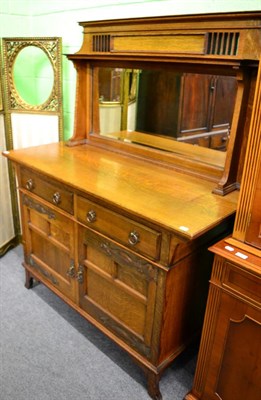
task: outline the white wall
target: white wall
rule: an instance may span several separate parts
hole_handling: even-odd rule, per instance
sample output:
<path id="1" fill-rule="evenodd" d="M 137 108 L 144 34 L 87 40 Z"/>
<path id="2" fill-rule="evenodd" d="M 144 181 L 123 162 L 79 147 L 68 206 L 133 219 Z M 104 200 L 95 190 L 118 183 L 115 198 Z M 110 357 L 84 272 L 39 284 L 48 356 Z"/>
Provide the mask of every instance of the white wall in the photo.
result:
<path id="1" fill-rule="evenodd" d="M 191 14 L 218 12 L 239 11 L 246 11 L 261 10 L 261 0 L 201 0 L 197 1 L 193 0 L 125 0 L 0 0 L 0 37 L 29 36 L 58 36 L 63 38 L 63 54 L 76 52 L 81 46 L 82 40 L 82 29 L 77 22 L 82 21 L 149 16 Z M 75 92 L 75 72 L 71 63 L 63 56 L 64 116 L 65 137 L 69 137 L 73 129 L 73 123 Z"/>

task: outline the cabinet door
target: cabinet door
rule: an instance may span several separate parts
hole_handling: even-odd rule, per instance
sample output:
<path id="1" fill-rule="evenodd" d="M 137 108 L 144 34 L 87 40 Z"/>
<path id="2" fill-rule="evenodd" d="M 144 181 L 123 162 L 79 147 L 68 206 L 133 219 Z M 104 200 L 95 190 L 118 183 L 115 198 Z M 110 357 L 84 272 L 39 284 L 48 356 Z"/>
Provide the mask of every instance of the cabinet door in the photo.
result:
<path id="1" fill-rule="evenodd" d="M 180 108 L 180 117 L 179 136 L 189 134 L 195 134 L 209 131 L 209 111 L 212 105 L 212 99 L 211 84 L 213 79 L 211 75 L 191 74 L 184 74 L 182 78 L 182 84 Z"/>
<path id="2" fill-rule="evenodd" d="M 213 93 L 213 106 L 210 112 L 210 124 L 209 128 L 210 130 L 226 128 L 227 127 L 231 127 L 232 119 L 234 111 L 235 102 L 237 90 L 237 80 L 233 77 L 219 76 L 213 78 L 211 89 Z"/>
<path id="3" fill-rule="evenodd" d="M 260 312 L 257 308 L 226 293 L 222 293 L 218 307 L 219 311 L 215 332 L 209 367 L 207 373 L 206 386 L 204 391 L 204 395 L 200 398 L 203 400 L 228 400 L 232 399 L 243 400 L 249 399 L 254 400 L 259 400 L 261 391 L 261 352 L 260 348 L 261 338 L 261 317 Z"/>
<path id="4" fill-rule="evenodd" d="M 110 331 L 114 333 L 129 345 L 140 353 L 149 358 L 153 327 L 155 302 L 157 283 L 157 268 L 153 266 L 145 260 L 128 251 L 123 247 L 119 246 L 105 237 L 94 233 L 85 228 L 79 227 L 79 244 L 80 264 L 79 269 L 81 276 L 78 280 L 80 281 L 79 290 L 79 298 L 80 306 Z"/>
<path id="5" fill-rule="evenodd" d="M 190 143 L 219 150 L 226 150 L 228 138 L 228 130 L 231 125 L 235 102 L 237 89 L 237 80 L 233 77 L 197 74 L 184 74 L 182 78 L 182 85 L 180 105 L 180 111 L 179 132 L 178 136 L 183 136 L 187 143 Z"/>
<path id="6" fill-rule="evenodd" d="M 43 203 L 23 193 L 21 197 L 23 216 L 23 232 L 25 244 L 25 255 L 26 267 L 32 271 L 41 280 L 50 286 L 50 284 L 56 289 L 71 299 L 75 299 L 75 279 L 73 279 L 74 273 L 74 259 L 73 232 L 74 228 L 73 221 L 53 208 L 47 206 Z"/>
<path id="7" fill-rule="evenodd" d="M 178 117 L 178 113 L 180 90 L 180 83 L 181 79 L 179 74 L 166 70 L 145 70 L 140 71 L 139 78 L 138 103 L 136 119 L 136 130 L 138 131 L 152 133 L 167 136 L 176 137 Z"/>

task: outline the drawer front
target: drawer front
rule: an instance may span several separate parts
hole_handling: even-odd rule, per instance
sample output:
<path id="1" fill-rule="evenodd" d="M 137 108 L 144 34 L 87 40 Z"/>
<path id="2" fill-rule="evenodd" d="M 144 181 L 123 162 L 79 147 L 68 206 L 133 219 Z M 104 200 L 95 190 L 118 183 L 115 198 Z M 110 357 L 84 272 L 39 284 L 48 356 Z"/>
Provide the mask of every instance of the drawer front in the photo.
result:
<path id="1" fill-rule="evenodd" d="M 30 170 L 26 169 L 21 169 L 21 187 L 37 195 L 65 211 L 73 215 L 73 193 L 67 189 L 57 182 L 53 181 L 35 173 Z"/>
<path id="2" fill-rule="evenodd" d="M 161 233 L 151 229 L 145 226 L 120 215 L 94 203 L 78 195 L 77 204 L 77 216 L 78 220 L 93 229 L 105 234 L 110 237 L 140 253 L 141 253 L 153 259 L 159 259 L 161 238 Z"/>
<path id="3" fill-rule="evenodd" d="M 226 265 L 226 271 L 223 284 L 226 287 L 232 290 L 237 292 L 241 297 L 243 296 L 255 302 L 257 302 L 260 306 L 261 302 L 261 293 L 260 291 L 261 281 L 260 277 L 253 274 L 245 271 L 231 263 L 227 262 Z"/>

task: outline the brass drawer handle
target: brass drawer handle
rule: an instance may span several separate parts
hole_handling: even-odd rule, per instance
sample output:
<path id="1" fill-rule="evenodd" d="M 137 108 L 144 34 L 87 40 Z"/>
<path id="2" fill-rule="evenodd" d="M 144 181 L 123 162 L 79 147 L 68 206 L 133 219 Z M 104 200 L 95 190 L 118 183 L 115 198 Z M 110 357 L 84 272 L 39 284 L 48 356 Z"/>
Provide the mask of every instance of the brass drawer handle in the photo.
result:
<path id="1" fill-rule="evenodd" d="M 138 232 L 134 231 L 132 231 L 131 233 L 130 231 L 128 238 L 129 244 L 133 246 L 137 244 L 140 240 L 140 236 Z"/>
<path id="2" fill-rule="evenodd" d="M 31 178 L 27 180 L 25 185 L 26 189 L 30 191 L 34 188 L 34 184 L 33 179 L 31 179 Z"/>
<path id="3" fill-rule="evenodd" d="M 55 192 L 53 195 L 53 199 L 52 199 L 54 204 L 58 205 L 61 201 L 61 196 L 59 192 Z"/>
<path id="4" fill-rule="evenodd" d="M 96 221 L 96 212 L 94 210 L 90 210 L 89 212 L 88 210 L 86 217 L 87 221 L 91 223 Z"/>

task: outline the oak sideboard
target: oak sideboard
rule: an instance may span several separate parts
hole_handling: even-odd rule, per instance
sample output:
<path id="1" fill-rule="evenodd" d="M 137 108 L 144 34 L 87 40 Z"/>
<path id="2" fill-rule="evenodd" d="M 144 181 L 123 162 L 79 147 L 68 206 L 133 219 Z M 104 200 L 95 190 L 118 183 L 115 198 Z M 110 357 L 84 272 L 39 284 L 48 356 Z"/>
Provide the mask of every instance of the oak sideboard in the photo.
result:
<path id="1" fill-rule="evenodd" d="M 249 130 L 258 70 L 261 14 L 254 12 L 189 16 L 176 16 L 83 22 L 84 38 L 81 50 L 67 57 L 74 63 L 77 74 L 76 100 L 74 133 L 69 141 L 4 152 L 16 169 L 20 201 L 26 280 L 26 288 L 32 288 L 34 279 L 40 281 L 121 347 L 139 364 L 146 374 L 149 395 L 154 399 L 161 399 L 159 382 L 162 372 L 192 341 L 199 337 L 202 327 L 213 260 L 213 254 L 207 248 L 232 233 Z M 153 97 L 148 97 L 149 88 Z"/>

